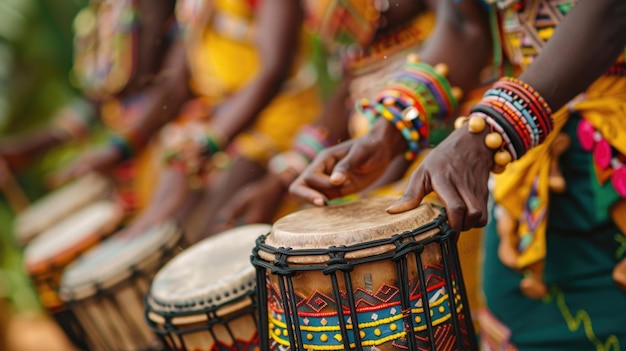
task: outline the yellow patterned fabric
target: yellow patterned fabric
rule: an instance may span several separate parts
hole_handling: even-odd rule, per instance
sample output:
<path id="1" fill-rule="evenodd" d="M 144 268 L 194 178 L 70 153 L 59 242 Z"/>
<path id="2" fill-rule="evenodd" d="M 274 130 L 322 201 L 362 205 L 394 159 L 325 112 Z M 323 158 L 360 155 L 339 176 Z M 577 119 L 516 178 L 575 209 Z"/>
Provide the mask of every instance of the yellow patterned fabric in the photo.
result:
<path id="1" fill-rule="evenodd" d="M 556 27 L 567 13 L 573 8 L 578 0 L 526 0 L 522 1 L 499 1 L 498 6 L 505 9 L 501 12 L 504 37 L 504 47 L 508 57 L 511 62 L 522 67 L 526 67 L 531 64 L 534 59 L 553 34 Z"/>
<path id="2" fill-rule="evenodd" d="M 93 0 L 75 17 L 74 24 L 75 37 L 74 42 L 74 64 L 72 73 L 76 83 L 86 95 L 97 98 L 106 98 L 114 95 L 122 90 L 133 76 L 136 67 L 137 23 L 137 10 L 136 0 Z"/>
<path id="3" fill-rule="evenodd" d="M 215 106 L 250 82 L 258 72 L 260 65 L 257 49 L 254 42 L 254 9 L 250 1 L 238 0 L 182 0 L 177 5 L 177 16 L 187 42 L 189 67 L 191 71 L 191 86 L 195 93 L 202 97 L 210 105 Z M 318 115 L 319 101 L 315 87 L 316 75 L 307 62 L 308 49 L 307 38 L 303 33 L 292 73 L 279 94 L 259 115 L 255 124 L 235 140 L 233 149 L 240 155 L 264 163 L 276 153 L 288 149 L 291 143 L 291 139 L 302 125 L 312 121 Z"/>

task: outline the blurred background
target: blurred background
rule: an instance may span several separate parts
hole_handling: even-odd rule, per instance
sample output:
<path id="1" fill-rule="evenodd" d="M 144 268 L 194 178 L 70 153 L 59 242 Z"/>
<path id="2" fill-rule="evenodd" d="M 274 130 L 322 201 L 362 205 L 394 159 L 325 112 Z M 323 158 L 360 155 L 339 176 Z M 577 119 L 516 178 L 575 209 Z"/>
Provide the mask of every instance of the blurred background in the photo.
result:
<path id="1" fill-rule="evenodd" d="M 87 0 L 0 0 L 0 138 L 21 133 L 40 126 L 50 120 L 54 111 L 78 94 L 70 82 L 69 75 L 72 63 L 72 23 L 76 12 L 86 4 Z M 35 350 L 36 345 L 47 345 L 47 350 L 67 350 L 66 345 L 57 333 L 56 327 L 45 318 L 37 296 L 22 266 L 21 252 L 11 232 L 14 214 L 5 197 L 0 194 L 0 324 L 0 349 L 23 351 Z M 69 146 L 54 151 L 23 171 L 17 181 L 29 199 L 36 199 L 46 192 L 46 186 L 41 175 L 55 168 L 69 158 L 73 147 Z"/>

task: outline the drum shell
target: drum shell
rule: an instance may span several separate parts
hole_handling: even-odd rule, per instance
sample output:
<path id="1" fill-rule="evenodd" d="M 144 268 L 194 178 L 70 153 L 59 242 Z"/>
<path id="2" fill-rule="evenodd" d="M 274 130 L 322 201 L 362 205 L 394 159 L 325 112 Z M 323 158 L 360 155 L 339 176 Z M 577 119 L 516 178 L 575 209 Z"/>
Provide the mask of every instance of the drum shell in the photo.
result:
<path id="1" fill-rule="evenodd" d="M 388 240 L 365 242 L 349 246 L 305 249 L 301 246 L 296 249 L 277 247 L 275 237 L 271 244 L 264 244 L 269 236 L 259 238 L 252 260 L 258 271 L 258 282 L 265 281 L 266 289 L 259 289 L 259 301 L 268 301 L 267 306 L 260 306 L 260 334 L 262 350 L 307 350 L 369 350 L 372 345 L 378 350 L 425 349 L 474 350 L 476 345 L 456 249 L 457 234 L 447 229 L 447 223 L 439 218 L 432 223 L 408 232 L 400 233 L 387 233 Z M 416 340 L 412 346 L 403 334 L 410 322 L 413 326 Z M 428 307 L 422 305 L 421 298 L 425 293 L 429 298 Z M 291 336 L 288 329 L 297 330 Z M 342 342 L 347 339 L 350 346 Z M 314 241 L 319 241 L 312 235 Z"/>
<path id="2" fill-rule="evenodd" d="M 176 231 L 159 250 L 151 252 L 143 252 L 135 265 L 127 268 L 111 277 L 98 281 L 97 283 L 70 288 L 61 283 L 60 295 L 68 309 L 72 310 L 85 332 L 85 341 L 91 350 L 114 351 L 161 350 L 162 346 L 150 329 L 146 326 L 144 318 L 144 301 L 153 277 L 160 268 L 170 259 L 180 252 L 180 248 L 184 245 L 182 232 Z"/>

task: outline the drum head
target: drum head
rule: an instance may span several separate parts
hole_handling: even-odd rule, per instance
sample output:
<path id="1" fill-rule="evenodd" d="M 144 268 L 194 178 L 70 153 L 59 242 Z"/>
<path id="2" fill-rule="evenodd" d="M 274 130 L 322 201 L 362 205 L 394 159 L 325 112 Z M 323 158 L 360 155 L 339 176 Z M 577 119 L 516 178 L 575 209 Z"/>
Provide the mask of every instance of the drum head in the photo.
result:
<path id="1" fill-rule="evenodd" d="M 28 242 L 51 226 L 75 212 L 79 209 L 100 199 L 104 198 L 111 188 L 110 182 L 105 178 L 96 174 L 90 174 L 51 193 L 36 202 L 18 215 L 15 220 L 14 227 L 14 232 L 19 242 L 23 244 Z"/>
<path id="2" fill-rule="evenodd" d="M 44 232 L 30 243 L 25 249 L 25 261 L 28 270 L 32 272 L 42 267 L 47 268 L 51 264 L 63 265 L 63 263 L 68 262 L 77 255 L 96 243 L 105 235 L 112 233 L 122 220 L 123 212 L 118 204 L 108 201 L 101 201 L 84 208 Z"/>
<path id="3" fill-rule="evenodd" d="M 255 286 L 255 270 L 250 261 L 250 255 L 258 237 L 269 232 L 272 226 L 265 224 L 254 224 L 228 230 L 197 243 L 173 259 L 162 268 L 155 277 L 151 287 L 150 296 L 154 303 L 153 310 L 158 312 L 177 311 L 191 311 L 222 304 L 232 301 L 253 291 Z"/>
<path id="4" fill-rule="evenodd" d="M 389 214 L 384 210 L 398 199 L 397 198 L 375 197 L 338 205 L 306 209 L 288 215 L 276 221 L 269 236 L 266 240 L 266 244 L 275 247 L 289 247 L 293 249 L 306 249 L 325 248 L 344 245 L 348 246 L 381 239 L 386 239 L 393 235 L 416 229 L 433 221 L 441 212 L 431 205 L 426 203 L 413 210 L 398 214 Z"/>
<path id="5" fill-rule="evenodd" d="M 62 275 L 61 290 L 62 295 L 82 294 L 79 290 L 86 288 L 90 294 L 92 289 L 96 285 L 103 287 L 111 284 L 126 273 L 130 274 L 130 270 L 149 256 L 155 254 L 160 249 L 172 242 L 177 243 L 182 234 L 178 226 L 170 222 L 166 222 L 151 229 L 139 235 L 128 237 L 118 235 L 110 238 L 82 256 L 66 269 Z"/>

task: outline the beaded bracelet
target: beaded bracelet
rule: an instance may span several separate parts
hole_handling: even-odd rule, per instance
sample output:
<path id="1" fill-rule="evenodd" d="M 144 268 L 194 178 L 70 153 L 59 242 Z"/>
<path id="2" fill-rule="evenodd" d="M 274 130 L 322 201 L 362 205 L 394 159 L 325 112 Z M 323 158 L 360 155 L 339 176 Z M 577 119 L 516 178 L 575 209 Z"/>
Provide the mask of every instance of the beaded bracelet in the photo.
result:
<path id="1" fill-rule="evenodd" d="M 518 159 L 531 149 L 542 143 L 553 128 L 553 122 L 551 116 L 551 109 L 543 97 L 531 86 L 515 78 L 505 77 L 495 83 L 493 87 L 487 91 L 480 102 L 472 108 L 469 118 L 460 116 L 455 123 L 456 129 L 468 121 L 468 128 L 471 133 L 480 133 L 484 131 L 486 126 L 490 126 L 491 131 L 485 139 L 486 145 L 493 150 L 498 150 L 494 156 L 495 165 L 493 171 L 497 173 L 503 171 L 505 166 L 512 161 Z"/>
<path id="2" fill-rule="evenodd" d="M 116 133 L 112 134 L 109 138 L 109 143 L 119 151 L 121 156 L 121 161 L 126 161 L 132 158 L 140 148 L 145 144 L 146 138 L 142 130 L 137 129 L 133 129 L 120 133 Z"/>
<path id="3" fill-rule="evenodd" d="M 293 150 L 289 150 L 273 157 L 268 164 L 268 170 L 272 173 L 278 176 L 285 189 L 304 171 L 310 162 L 305 156 L 300 153 Z"/>
<path id="4" fill-rule="evenodd" d="M 421 149 L 430 145 L 430 137 L 432 127 L 450 116 L 457 108 L 462 92 L 459 88 L 451 86 L 446 78 L 448 67 L 441 63 L 433 66 L 420 62 L 417 55 L 411 53 L 402 69 L 391 77 L 390 83 L 377 95 L 373 104 L 366 99 L 362 99 L 356 103 L 356 110 L 367 118 L 372 126 L 377 118 L 382 117 L 394 125 L 399 131 L 407 142 L 407 149 L 404 155 L 408 161 L 413 161 L 419 154 Z"/>
<path id="5" fill-rule="evenodd" d="M 299 153 L 307 159 L 309 164 L 317 155 L 317 154 L 325 148 L 331 145 L 328 139 L 328 131 L 319 127 L 308 125 L 301 128 L 292 145 L 292 149 Z"/>
<path id="6" fill-rule="evenodd" d="M 179 170 L 187 176 L 197 176 L 202 169 L 206 159 L 211 158 L 222 153 L 222 147 L 224 138 L 219 135 L 216 131 L 208 129 L 204 130 L 201 129 L 196 132 L 186 136 L 188 141 L 184 143 L 177 149 L 165 151 L 165 161 L 171 166 Z"/>
<path id="7" fill-rule="evenodd" d="M 297 136 L 294 140 L 291 150 L 278 154 L 271 159 L 268 164 L 268 170 L 273 173 L 279 176 L 284 186 L 288 187 L 293 180 L 310 164 L 320 151 L 332 144 L 328 139 L 328 131 L 319 127 L 308 125 L 301 128 Z"/>

